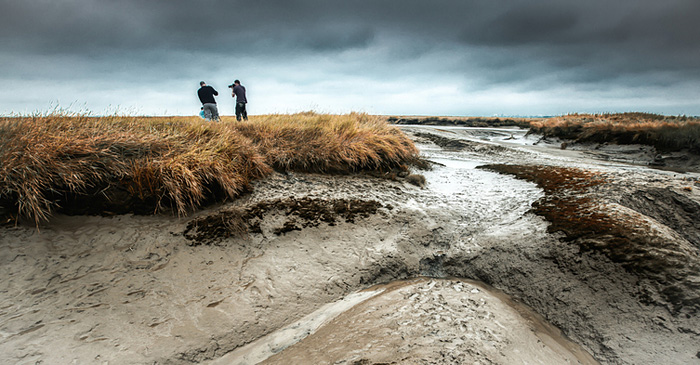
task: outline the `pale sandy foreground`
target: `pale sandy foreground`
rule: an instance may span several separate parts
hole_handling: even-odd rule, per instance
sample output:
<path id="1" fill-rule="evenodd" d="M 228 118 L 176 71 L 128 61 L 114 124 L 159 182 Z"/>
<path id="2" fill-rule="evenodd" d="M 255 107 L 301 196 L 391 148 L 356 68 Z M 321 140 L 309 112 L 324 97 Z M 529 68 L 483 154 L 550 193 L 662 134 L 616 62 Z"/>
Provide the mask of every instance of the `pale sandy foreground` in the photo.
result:
<path id="1" fill-rule="evenodd" d="M 364 291 L 372 296 L 344 312 L 298 343 L 263 361 L 286 339 L 270 342 L 264 338 L 227 355 L 211 364 L 252 364 L 261 361 L 265 364 L 418 364 L 432 363 L 471 364 L 490 362 L 508 364 L 522 363 L 533 364 L 598 364 L 585 350 L 563 337 L 559 330 L 547 324 L 537 315 L 522 305 L 514 302 L 504 295 L 477 283 L 460 280 L 415 279 L 377 286 Z"/>
<path id="2" fill-rule="evenodd" d="M 434 170 L 422 172 L 429 182 L 425 188 L 375 177 L 277 173 L 255 184 L 253 193 L 237 201 L 205 209 L 186 217 L 159 216 L 71 217 L 58 215 L 38 229 L 31 224 L 0 228 L 0 364 L 155 364 L 246 363 L 246 355 L 266 353 L 256 360 L 289 364 L 474 363 L 588 363 L 589 356 L 604 364 L 700 364 L 700 319 L 694 306 L 700 296 L 700 218 L 700 176 L 655 170 L 626 163 L 644 157 L 642 153 L 621 153 L 600 162 L 584 152 L 536 146 L 519 130 L 472 131 L 435 127 L 405 127 L 427 158 L 436 162 Z M 637 218 L 653 229 L 643 239 L 663 244 L 651 250 L 657 277 L 637 275 L 601 252 L 587 251 L 547 229 L 549 222 L 529 212 L 533 203 L 545 194 L 535 184 L 473 167 L 487 163 L 536 164 L 583 168 L 606 174 L 612 182 L 596 191 L 594 197 L 606 209 Z M 224 217 L 234 207 L 245 209 L 262 205 L 261 220 L 248 236 L 214 239 L 196 247 L 184 234 L 194 219 Z M 369 202 L 377 203 L 377 210 L 349 219 L 310 222 L 274 203 L 278 199 L 304 199 L 317 203 L 340 202 L 348 206 Z M 502 295 L 461 278 L 487 283 L 542 316 L 533 315 Z M 439 146 L 425 135 L 464 142 L 460 149 Z M 302 321 L 318 331 L 286 332 Z M 389 283 L 380 294 L 364 297 L 365 290 Z M 278 346 L 276 340 L 294 338 Z M 346 306 L 333 306 L 347 298 Z"/>

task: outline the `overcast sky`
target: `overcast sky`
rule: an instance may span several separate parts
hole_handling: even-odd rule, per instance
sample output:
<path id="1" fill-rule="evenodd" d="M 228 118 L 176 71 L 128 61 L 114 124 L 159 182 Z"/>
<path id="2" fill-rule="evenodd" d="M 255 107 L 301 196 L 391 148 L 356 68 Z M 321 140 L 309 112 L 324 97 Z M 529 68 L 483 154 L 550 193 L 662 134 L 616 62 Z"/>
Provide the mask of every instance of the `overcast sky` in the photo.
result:
<path id="1" fill-rule="evenodd" d="M 233 114 L 234 103 L 227 85 L 239 78 L 248 91 L 250 114 L 284 113 L 308 110 L 335 113 L 355 111 L 397 115 L 554 115 L 572 112 L 608 112 L 639 111 L 700 116 L 700 0 L 498 0 L 366 0 L 247 0 L 158 1 L 152 0 L 0 0 L 0 111 L 0 115 L 46 111 L 55 106 L 99 114 L 192 115 L 199 113 L 198 84 L 202 79 L 219 91 L 218 103 L 221 114 Z"/>

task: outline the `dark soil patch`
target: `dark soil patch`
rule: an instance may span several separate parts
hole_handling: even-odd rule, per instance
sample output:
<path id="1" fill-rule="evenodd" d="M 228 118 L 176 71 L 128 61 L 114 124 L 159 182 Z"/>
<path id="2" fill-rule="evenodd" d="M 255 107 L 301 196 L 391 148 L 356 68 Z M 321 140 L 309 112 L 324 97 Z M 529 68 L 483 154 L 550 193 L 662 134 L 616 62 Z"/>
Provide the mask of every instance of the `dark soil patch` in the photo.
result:
<path id="1" fill-rule="evenodd" d="M 459 151 L 464 149 L 470 146 L 470 143 L 464 141 L 442 137 L 434 134 L 428 133 L 416 132 L 415 136 L 427 139 L 442 148 L 448 150 L 452 150 Z"/>
<path id="2" fill-rule="evenodd" d="M 191 245 L 194 246 L 202 244 L 208 244 L 231 237 L 240 236 L 248 231 L 247 212 L 236 208 L 232 208 L 212 215 L 198 218 L 189 222 L 183 234 L 185 238 L 192 241 Z"/>
<path id="3" fill-rule="evenodd" d="M 261 224 L 268 213 L 275 211 L 282 213 L 288 218 L 281 226 L 273 229 L 274 235 L 279 235 L 309 227 L 316 227 L 323 223 L 333 227 L 340 220 L 350 223 L 355 223 L 356 219 L 368 217 L 376 213 L 379 208 L 384 207 L 381 203 L 372 200 L 344 199 L 335 199 L 329 200 L 314 198 L 291 198 L 263 201 L 244 209 L 236 208 L 226 210 L 206 217 L 198 218 L 188 223 L 184 235 L 194 245 L 215 243 L 223 239 L 248 233 L 262 233 Z"/>
<path id="4" fill-rule="evenodd" d="M 53 209 L 50 213 L 56 212 L 67 215 L 95 215 L 108 216 L 124 214 L 150 215 L 162 212 L 176 212 L 177 208 L 168 194 L 164 189 L 142 189 L 129 179 L 105 181 L 98 184 L 82 188 L 78 193 L 67 187 L 53 189 L 44 194 Z M 205 206 L 226 200 L 227 196 L 225 191 L 216 182 L 210 182 L 205 188 L 205 194 L 195 205 L 200 206 Z M 0 224 L 9 219 L 15 221 L 18 214 L 18 200 L 16 196 L 1 196 L 0 201 Z M 249 187 L 245 187 L 239 192 L 240 196 L 250 191 Z"/>

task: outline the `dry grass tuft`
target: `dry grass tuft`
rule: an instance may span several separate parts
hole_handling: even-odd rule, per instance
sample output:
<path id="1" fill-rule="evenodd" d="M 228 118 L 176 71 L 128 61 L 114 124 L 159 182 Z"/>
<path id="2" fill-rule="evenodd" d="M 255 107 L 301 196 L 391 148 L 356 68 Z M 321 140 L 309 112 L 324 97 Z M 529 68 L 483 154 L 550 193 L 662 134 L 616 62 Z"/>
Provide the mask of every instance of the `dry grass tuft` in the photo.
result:
<path id="1" fill-rule="evenodd" d="M 257 117 L 248 123 L 237 124 L 236 128 L 240 133 L 254 142 L 262 155 L 266 156 L 266 162 L 274 168 L 284 170 L 297 170 L 317 172 L 354 172 L 362 170 L 390 170 L 408 162 L 412 162 L 417 159 L 418 151 L 411 140 L 397 128 L 388 126 L 386 122 L 379 117 L 356 113 L 345 115 L 330 115 L 308 112 L 294 115 L 270 115 Z"/>
<path id="2" fill-rule="evenodd" d="M 694 153 L 700 154 L 700 119 L 682 116 L 677 117 L 643 113 L 624 113 L 620 114 L 573 114 L 560 117 L 541 120 L 531 121 L 531 132 L 543 134 L 548 137 L 556 137 L 573 140 L 577 142 L 591 142 L 602 143 L 607 142 L 621 144 L 640 144 L 651 145 L 662 151 L 677 151 L 686 149 Z"/>
<path id="3" fill-rule="evenodd" d="M 182 215 L 212 199 L 233 198 L 249 188 L 251 181 L 266 175 L 274 168 L 287 170 L 325 172 L 348 172 L 390 169 L 418 159 L 418 151 L 411 141 L 396 128 L 366 114 L 330 115 L 305 113 L 293 115 L 278 115 L 251 117 L 251 122 L 238 123 L 234 122 L 210 123 L 195 117 L 95 117 L 55 114 L 40 116 L 8 117 L 0 119 L 0 211 L 40 221 L 48 219 L 52 212 L 60 208 L 79 213 L 150 213 L 170 207 Z"/>

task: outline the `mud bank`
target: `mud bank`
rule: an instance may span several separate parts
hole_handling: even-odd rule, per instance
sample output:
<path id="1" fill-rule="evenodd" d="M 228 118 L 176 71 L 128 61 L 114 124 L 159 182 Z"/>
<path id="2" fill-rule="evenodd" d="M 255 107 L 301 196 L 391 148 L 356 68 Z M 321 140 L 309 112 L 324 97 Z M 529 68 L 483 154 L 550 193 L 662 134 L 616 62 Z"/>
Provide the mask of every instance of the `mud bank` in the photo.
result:
<path id="1" fill-rule="evenodd" d="M 671 285 L 682 290 L 684 299 L 697 297 L 700 280 L 686 269 L 698 252 L 695 210 L 700 199 L 696 175 L 675 173 L 591 158 L 581 152 L 531 144 L 524 133 L 496 130 L 487 131 L 421 127 L 403 127 L 418 143 L 424 156 L 434 161 L 434 170 L 423 172 L 429 184 L 424 189 L 402 182 L 359 176 L 326 176 L 310 174 L 276 174 L 255 184 L 253 192 L 240 200 L 179 219 L 165 216 L 57 217 L 37 230 L 32 226 L 0 227 L 0 361 L 7 363 L 74 363 L 185 364 L 216 361 L 307 317 L 324 306 L 374 285 L 423 276 L 440 278 L 457 277 L 483 281 L 530 307 L 603 364 L 665 363 L 670 364 L 700 363 L 700 323 L 693 301 L 676 301 L 663 290 Z M 458 360 L 440 356 L 450 346 L 463 349 L 459 359 L 508 363 L 515 345 L 530 345 L 500 334 L 486 342 L 451 336 L 466 313 L 450 309 L 449 284 L 436 284 L 438 290 L 412 312 L 426 314 L 422 326 L 395 326 L 407 317 L 384 317 L 380 314 L 399 313 L 405 292 L 395 289 L 375 311 L 360 305 L 308 338 L 311 344 L 288 347 L 290 357 L 314 355 L 302 348 L 320 347 L 319 338 L 346 338 L 364 346 L 374 343 L 354 323 L 371 318 L 365 329 L 388 328 L 404 335 L 402 341 L 392 340 L 361 357 L 347 340 L 326 343 L 334 361 L 350 363 L 396 362 L 429 359 L 434 363 L 450 364 Z M 654 229 L 653 246 L 629 236 L 660 262 L 659 271 L 635 271 L 606 253 L 595 241 L 606 237 L 580 237 L 576 243 L 543 216 L 535 214 L 532 204 L 550 196 L 534 182 L 474 167 L 484 164 L 510 164 L 573 168 L 605 175 L 608 182 L 579 193 L 613 210 L 637 217 Z M 436 324 L 452 342 L 435 344 L 441 337 L 429 331 Z M 483 326 L 494 326 L 489 317 L 473 323 L 474 334 Z M 492 307 L 490 313 L 510 319 L 507 308 Z M 428 322 L 429 317 L 449 313 L 449 320 Z M 444 148 L 433 141 L 443 141 L 460 148 Z M 389 359 L 382 356 L 401 351 L 403 357 Z M 644 260 L 649 256 L 631 255 L 630 260 Z M 514 331 L 506 320 L 497 322 Z M 309 212 L 297 209 L 315 205 Z"/>
<path id="2" fill-rule="evenodd" d="M 300 343 L 266 359 L 265 364 L 291 364 L 350 363 L 361 364 L 454 363 L 463 364 L 492 362 L 499 363 L 598 364 L 592 357 L 578 346 L 565 339 L 557 329 L 543 321 L 538 315 L 499 292 L 478 283 L 451 278 L 444 280 L 418 279 L 377 286 L 369 289 L 379 293 L 365 300 L 339 316 Z M 216 363 L 224 364 L 238 358 L 235 352 Z"/>

